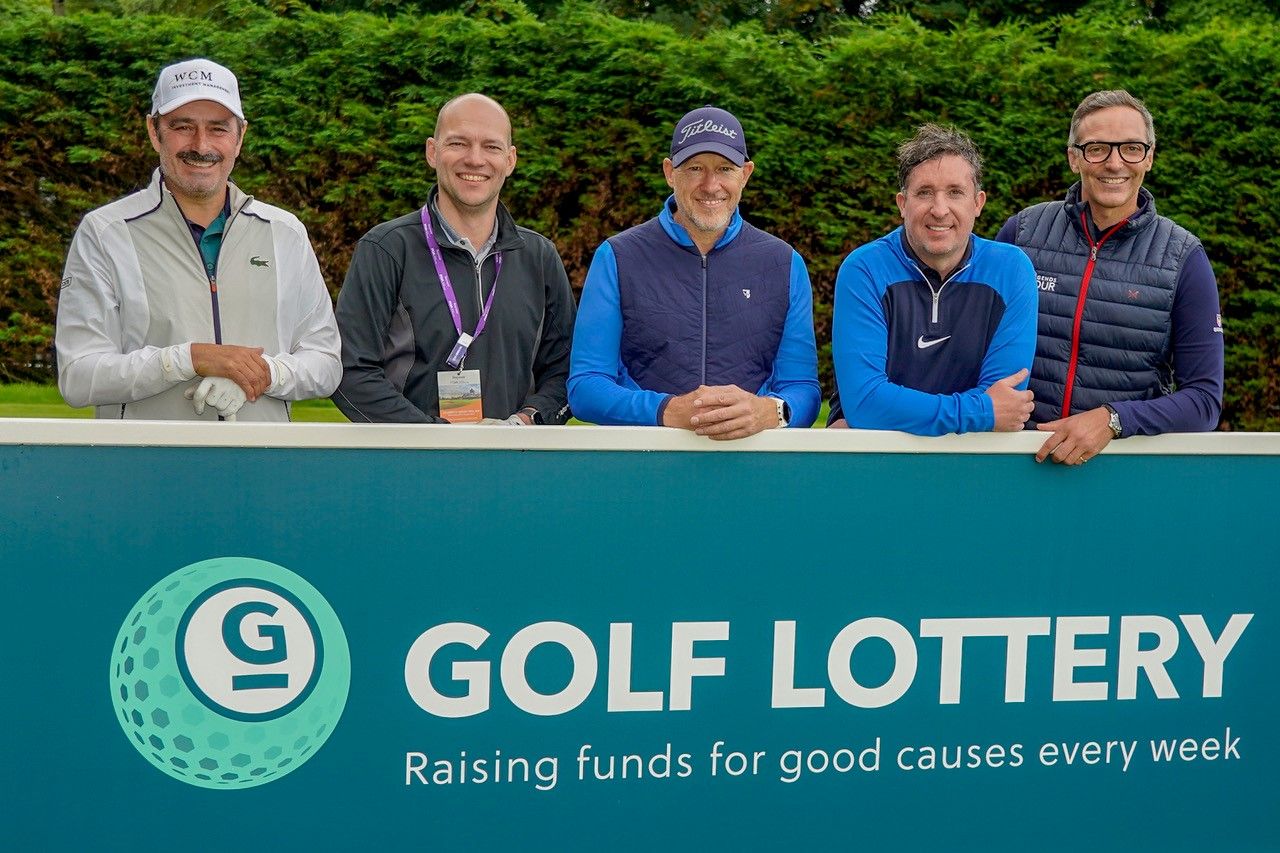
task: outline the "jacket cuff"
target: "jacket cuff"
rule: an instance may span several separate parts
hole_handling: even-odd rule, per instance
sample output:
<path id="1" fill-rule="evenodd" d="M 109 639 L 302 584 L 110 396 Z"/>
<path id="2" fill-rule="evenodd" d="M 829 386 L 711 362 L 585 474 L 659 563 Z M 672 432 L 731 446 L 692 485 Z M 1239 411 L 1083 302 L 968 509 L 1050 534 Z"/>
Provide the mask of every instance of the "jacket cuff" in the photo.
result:
<path id="1" fill-rule="evenodd" d="M 196 374 L 192 361 L 191 352 L 191 344 L 187 343 L 163 347 L 160 352 L 161 366 L 165 379 L 173 383 L 183 382 L 194 378 Z"/>
<path id="2" fill-rule="evenodd" d="M 667 395 L 660 404 L 657 411 L 656 421 L 655 426 L 664 426 L 664 416 L 666 408 L 674 397 L 673 395 Z"/>

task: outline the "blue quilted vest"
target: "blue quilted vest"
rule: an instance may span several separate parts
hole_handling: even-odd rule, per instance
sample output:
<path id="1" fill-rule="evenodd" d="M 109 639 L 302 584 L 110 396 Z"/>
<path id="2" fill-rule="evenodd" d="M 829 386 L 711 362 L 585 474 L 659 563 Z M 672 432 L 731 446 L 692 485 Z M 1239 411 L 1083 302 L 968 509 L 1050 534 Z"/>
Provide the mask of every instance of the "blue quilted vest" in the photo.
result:
<path id="1" fill-rule="evenodd" d="M 1171 312 L 1179 273 L 1188 255 L 1199 243 L 1196 237 L 1167 218 L 1157 215 L 1153 196 L 1145 189 L 1140 190 L 1139 209 L 1127 222 L 1098 242 L 1097 256 L 1083 304 L 1079 332 L 1075 334 L 1075 320 L 1083 281 L 1092 248 L 1081 217 L 1088 205 L 1081 201 L 1079 183 L 1069 189 L 1065 201 L 1042 203 L 1018 213 L 1015 241 L 1029 256 L 1036 270 L 1039 289 L 1038 342 L 1029 386 L 1036 396 L 1032 422 L 1045 422 L 1120 400 L 1150 399 L 1172 391 Z M 1070 412 L 1062 413 L 1065 395 L 1070 394 Z"/>
<path id="2" fill-rule="evenodd" d="M 680 246 L 666 233 L 657 217 L 609 239 L 617 261 L 619 296 L 623 324 L 620 352 L 624 368 L 641 389 L 680 395 L 703 385 L 735 385 L 755 394 L 771 375 L 788 311 L 792 250 L 788 244 L 744 222 L 738 235 L 703 258 L 695 246 Z"/>

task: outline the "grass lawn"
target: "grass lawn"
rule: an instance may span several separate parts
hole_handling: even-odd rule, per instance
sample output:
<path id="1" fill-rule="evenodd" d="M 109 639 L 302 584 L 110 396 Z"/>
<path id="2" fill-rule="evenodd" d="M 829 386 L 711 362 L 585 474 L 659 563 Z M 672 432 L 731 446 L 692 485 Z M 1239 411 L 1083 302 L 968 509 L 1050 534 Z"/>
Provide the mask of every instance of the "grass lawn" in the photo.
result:
<path id="1" fill-rule="evenodd" d="M 92 418 L 93 408 L 72 408 L 66 404 L 55 386 L 32 384 L 0 384 L 0 418 Z M 347 422 L 345 418 L 328 399 L 301 401 L 292 406 L 292 419 L 297 422 Z M 828 407 L 824 402 L 814 427 L 821 427 L 825 425 Z M 574 424 L 581 422 L 573 419 Z"/>
<path id="2" fill-rule="evenodd" d="M 93 418 L 93 407 L 72 408 L 64 402 L 56 386 L 31 384 L 0 385 L 0 418 Z M 346 422 L 346 418 L 338 411 L 331 401 L 326 399 L 303 401 L 293 404 L 292 417 L 295 422 Z"/>

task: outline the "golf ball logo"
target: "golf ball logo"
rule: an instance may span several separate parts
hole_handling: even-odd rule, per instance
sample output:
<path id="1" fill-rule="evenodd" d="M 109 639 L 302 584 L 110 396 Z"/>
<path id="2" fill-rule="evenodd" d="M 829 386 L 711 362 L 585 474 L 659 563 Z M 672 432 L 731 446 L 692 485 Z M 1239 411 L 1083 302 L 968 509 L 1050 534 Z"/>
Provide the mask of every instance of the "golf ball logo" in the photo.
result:
<path id="1" fill-rule="evenodd" d="M 336 615 L 320 593 L 301 577 L 275 564 L 248 558 L 218 558 L 183 567 L 154 585 L 132 609 L 116 639 L 111 662 L 111 689 L 117 717 L 127 737 L 143 757 L 170 776 L 200 787 L 220 789 L 252 787 L 281 777 L 308 760 L 330 735 L 344 708 L 350 681 L 350 662 L 346 639 Z"/>

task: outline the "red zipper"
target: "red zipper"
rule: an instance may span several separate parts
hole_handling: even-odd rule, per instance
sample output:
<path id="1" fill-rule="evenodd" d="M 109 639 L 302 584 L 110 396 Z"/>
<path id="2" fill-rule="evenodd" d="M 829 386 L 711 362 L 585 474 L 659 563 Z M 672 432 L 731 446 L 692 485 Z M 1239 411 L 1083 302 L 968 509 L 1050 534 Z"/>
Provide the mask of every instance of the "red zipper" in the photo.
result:
<path id="1" fill-rule="evenodd" d="M 1094 243 L 1085 210 L 1081 210 L 1081 222 L 1084 233 L 1091 248 L 1090 257 L 1085 268 L 1075 311 L 1071 343 L 1071 349 L 1060 417 L 1065 418 L 1070 416 L 1070 406 L 1078 358 L 1080 329 L 1088 290 L 1099 250 L 1105 241 L 1117 230 L 1127 223 L 1127 218 L 1116 224 L 1103 233 L 1098 241 Z"/>

